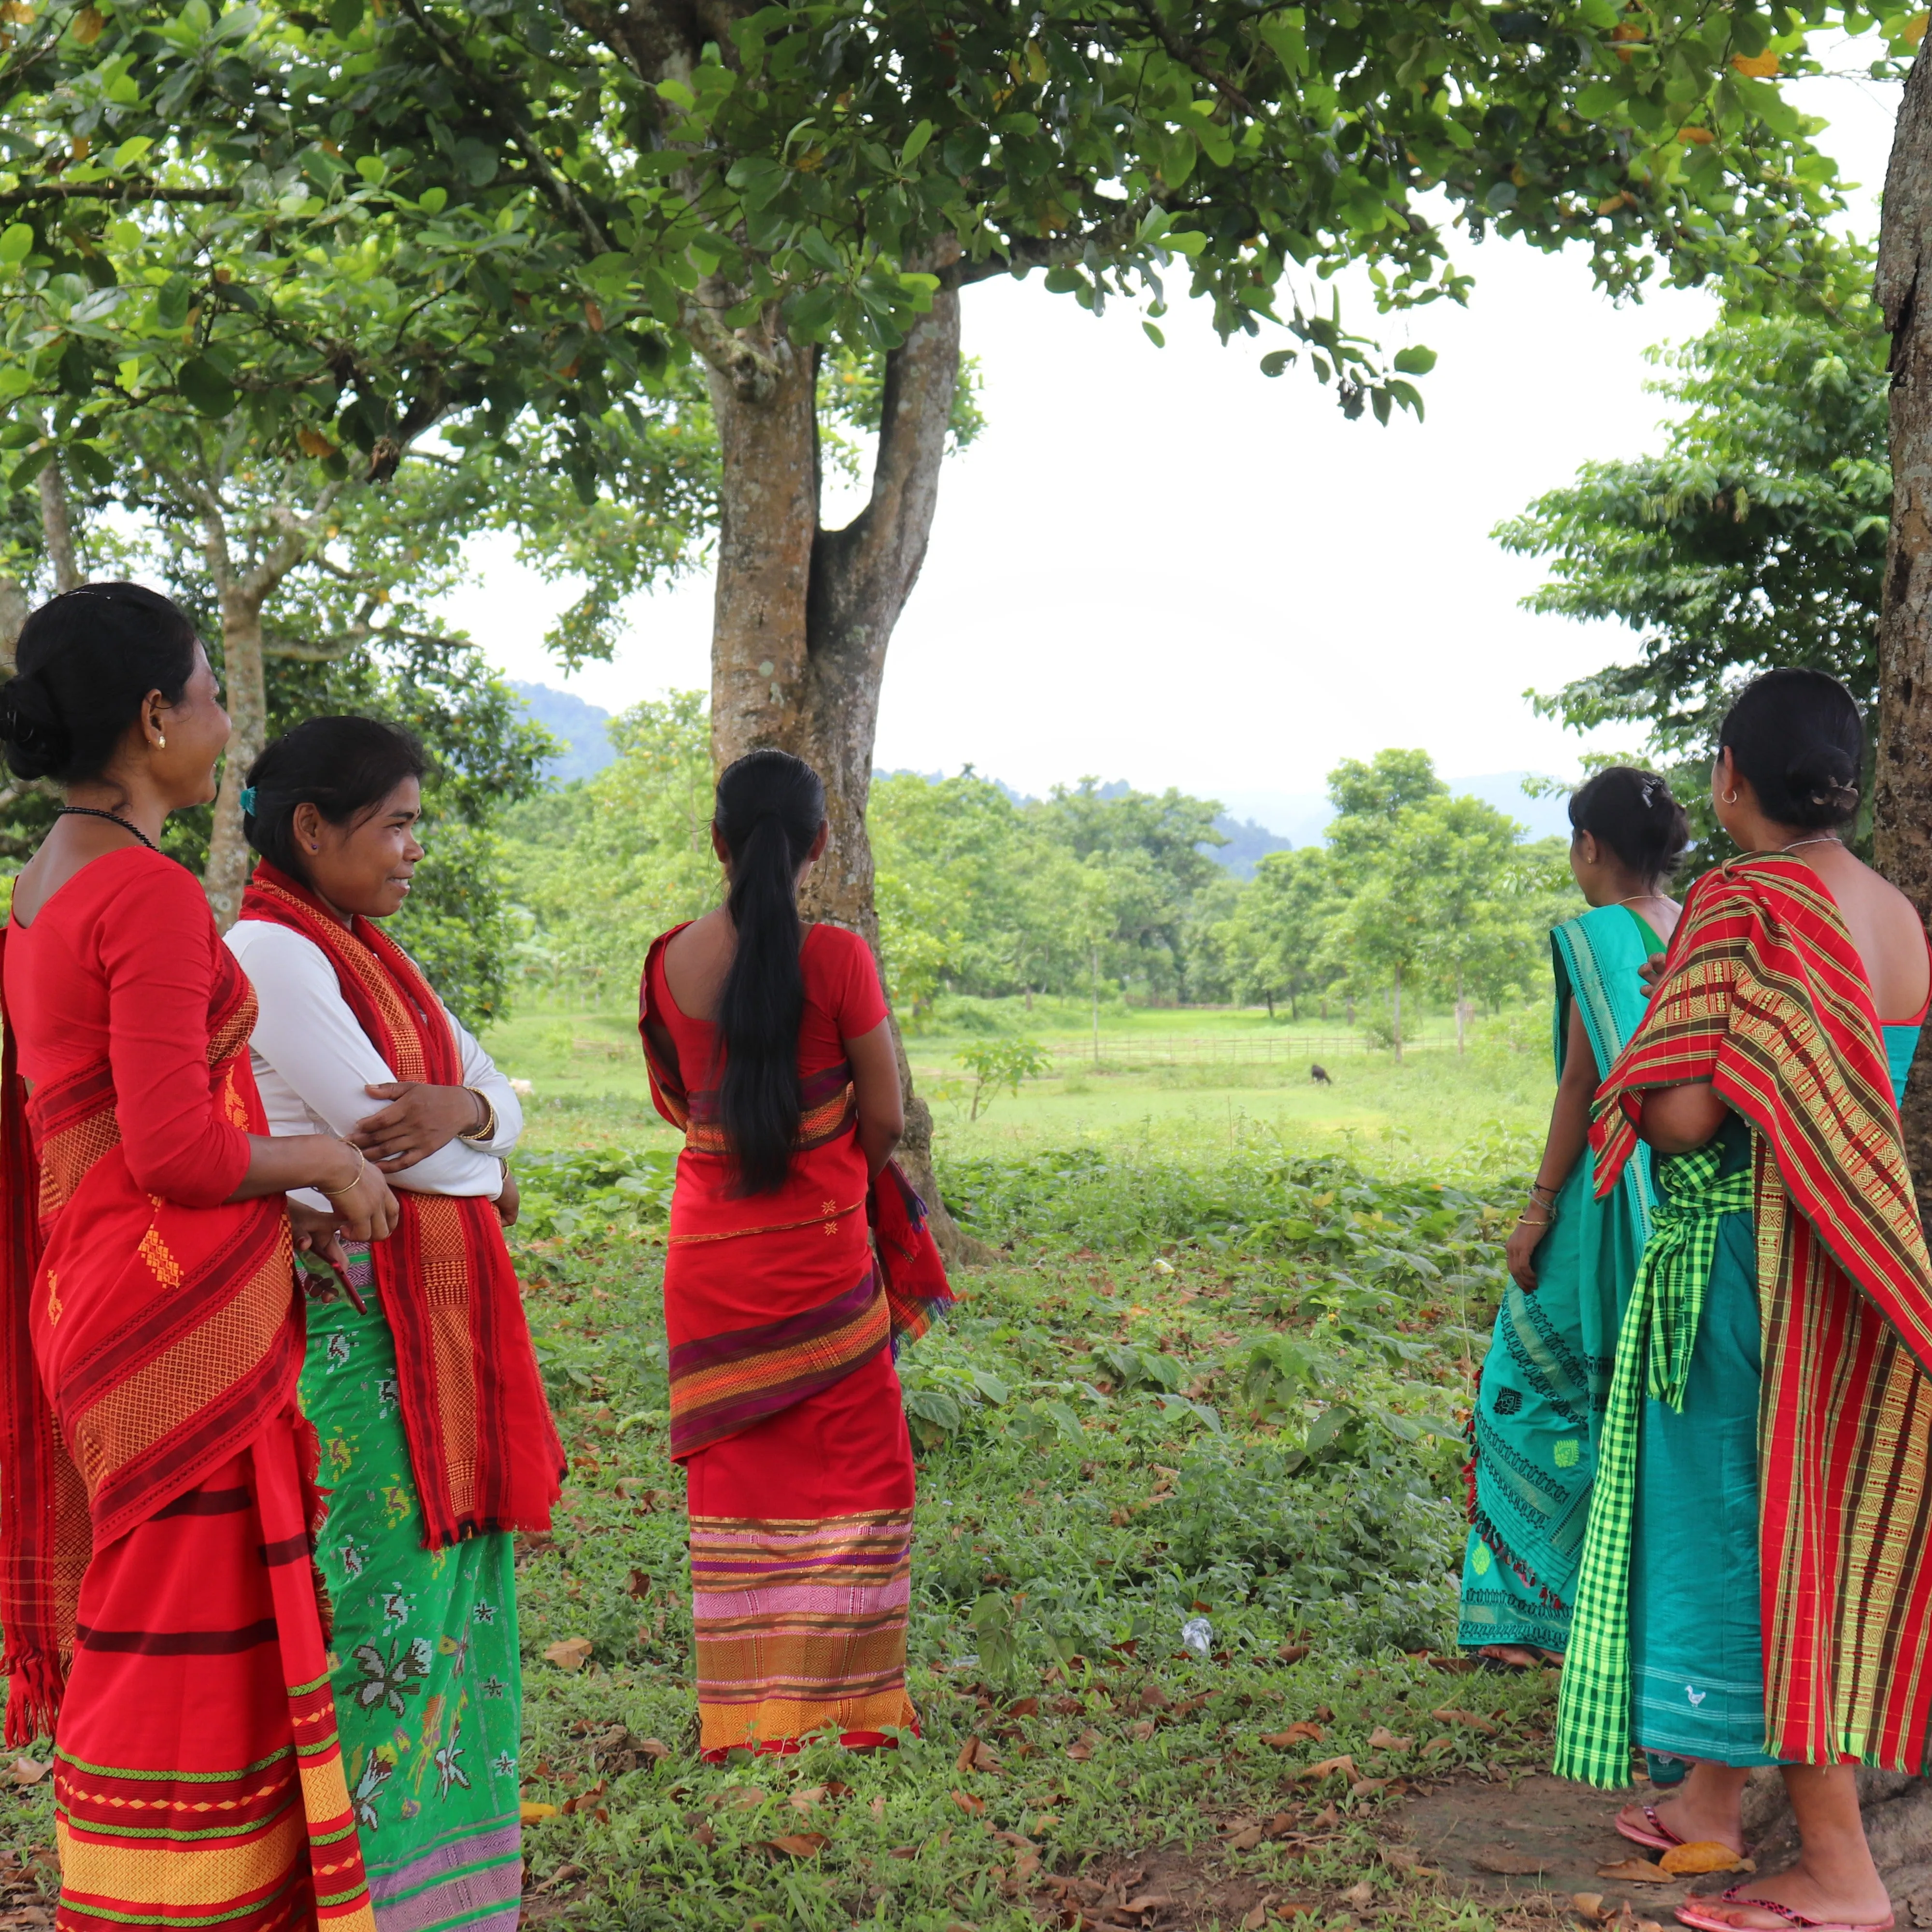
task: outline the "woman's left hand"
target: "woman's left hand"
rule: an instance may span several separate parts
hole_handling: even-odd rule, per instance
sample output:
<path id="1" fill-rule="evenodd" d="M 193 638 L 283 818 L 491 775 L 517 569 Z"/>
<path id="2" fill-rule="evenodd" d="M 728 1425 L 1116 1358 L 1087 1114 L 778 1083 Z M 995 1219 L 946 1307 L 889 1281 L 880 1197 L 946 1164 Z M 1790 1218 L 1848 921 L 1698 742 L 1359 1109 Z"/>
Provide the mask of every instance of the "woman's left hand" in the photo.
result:
<path id="1" fill-rule="evenodd" d="M 347 1280 L 347 1259 L 334 1214 L 292 1199 L 286 1203 L 293 1245 L 297 1253 L 314 1255 L 327 1263 L 345 1288 Z M 333 1300 L 340 1290 L 323 1286 L 320 1276 L 304 1270 L 303 1286 L 310 1299 L 322 1302 Z"/>
<path id="2" fill-rule="evenodd" d="M 359 1122 L 346 1138 L 364 1151 L 371 1162 L 388 1174 L 408 1168 L 483 1124 L 483 1113 L 476 1096 L 466 1088 L 410 1082 L 373 1083 L 364 1089 L 370 1096 L 392 1103 Z"/>

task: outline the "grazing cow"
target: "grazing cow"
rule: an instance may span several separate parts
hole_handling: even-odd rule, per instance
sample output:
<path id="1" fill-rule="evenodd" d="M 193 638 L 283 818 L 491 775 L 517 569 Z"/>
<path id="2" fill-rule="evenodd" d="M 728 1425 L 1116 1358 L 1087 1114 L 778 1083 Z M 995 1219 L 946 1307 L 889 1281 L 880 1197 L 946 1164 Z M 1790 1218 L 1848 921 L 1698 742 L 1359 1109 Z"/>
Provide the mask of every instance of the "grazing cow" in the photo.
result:
<path id="1" fill-rule="evenodd" d="M 1330 1076 L 1325 1069 L 1318 1064 L 1312 1064 L 1310 1072 L 1310 1078 L 1312 1083 L 1332 1087 L 1334 1083 Z"/>

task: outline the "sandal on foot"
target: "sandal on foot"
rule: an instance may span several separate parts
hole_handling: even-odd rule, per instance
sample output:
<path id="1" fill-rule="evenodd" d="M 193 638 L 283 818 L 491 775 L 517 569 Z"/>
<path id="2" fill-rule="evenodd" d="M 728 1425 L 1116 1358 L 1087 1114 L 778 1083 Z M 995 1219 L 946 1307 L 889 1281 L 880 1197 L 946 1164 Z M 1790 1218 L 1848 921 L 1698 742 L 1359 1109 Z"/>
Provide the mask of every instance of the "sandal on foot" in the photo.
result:
<path id="1" fill-rule="evenodd" d="M 1661 1820 L 1654 1805 L 1645 1804 L 1640 1807 L 1643 1817 L 1650 1828 L 1647 1832 L 1624 1822 L 1620 1813 L 1613 1822 L 1615 1829 L 1628 1840 L 1648 1849 L 1669 1850 L 1688 1843 Z"/>
<path id="2" fill-rule="evenodd" d="M 1717 1906 L 1761 1911 L 1776 1916 L 1796 1932 L 1890 1932 L 1896 1922 L 1892 1914 L 1879 1922 L 1860 1922 L 1814 1918 L 1778 1900 L 1742 1895 L 1745 1887 L 1741 1883 L 1721 1893 L 1714 1902 Z M 1749 1932 L 1713 1911 L 1710 1904 L 1694 1897 L 1676 1909 L 1676 1915 L 1681 1923 L 1702 1932 Z"/>

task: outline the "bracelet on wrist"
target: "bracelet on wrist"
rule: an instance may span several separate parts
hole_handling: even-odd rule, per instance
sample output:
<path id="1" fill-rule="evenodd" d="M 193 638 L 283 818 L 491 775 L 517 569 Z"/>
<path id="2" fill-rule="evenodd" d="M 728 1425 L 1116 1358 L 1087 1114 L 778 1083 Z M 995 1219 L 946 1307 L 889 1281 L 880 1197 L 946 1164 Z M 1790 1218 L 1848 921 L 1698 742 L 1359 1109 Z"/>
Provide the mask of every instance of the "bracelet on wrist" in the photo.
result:
<path id="1" fill-rule="evenodd" d="M 1526 1212 L 1518 1216 L 1516 1226 L 1532 1228 L 1547 1228 L 1554 1225 L 1554 1216 L 1548 1216 L 1540 1219 L 1534 1219 Z"/>
<path id="2" fill-rule="evenodd" d="M 352 1142 L 345 1142 L 356 1155 L 358 1165 L 356 1173 L 350 1180 L 340 1189 L 332 1190 L 317 1184 L 319 1191 L 331 1200 L 338 1199 L 352 1191 L 364 1178 L 368 1166 L 367 1157 L 360 1147 Z"/>
<path id="3" fill-rule="evenodd" d="M 494 1103 L 487 1095 L 477 1088 L 466 1086 L 463 1090 L 476 1100 L 481 1111 L 481 1116 L 478 1125 L 457 1136 L 459 1139 L 474 1145 L 485 1144 L 496 1138 L 497 1118 Z"/>

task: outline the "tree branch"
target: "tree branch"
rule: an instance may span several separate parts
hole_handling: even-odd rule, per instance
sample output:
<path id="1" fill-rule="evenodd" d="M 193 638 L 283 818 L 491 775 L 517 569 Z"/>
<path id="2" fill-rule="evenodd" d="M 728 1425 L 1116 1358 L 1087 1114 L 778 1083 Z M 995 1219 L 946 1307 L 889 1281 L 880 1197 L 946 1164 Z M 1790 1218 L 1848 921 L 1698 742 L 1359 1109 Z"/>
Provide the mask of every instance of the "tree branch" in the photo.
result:
<path id="1" fill-rule="evenodd" d="M 431 21 L 419 0 L 403 0 L 406 9 L 447 70 L 464 81 L 503 128 L 546 196 L 577 230 L 593 254 L 608 253 L 610 246 L 600 223 L 571 184 L 552 168 L 507 91 L 478 69 L 448 34 Z"/>
<path id="2" fill-rule="evenodd" d="M 1054 236 L 1016 238 L 1005 256 L 993 255 L 974 262 L 963 256 L 938 270 L 942 288 L 958 289 L 1005 274 L 1022 274 L 1033 269 L 1081 263 L 1090 248 L 1103 256 L 1113 257 L 1124 251 L 1137 235 L 1141 219 L 1154 204 L 1151 201 L 1082 230 Z"/>
<path id="3" fill-rule="evenodd" d="M 0 191 L 0 206 L 28 205 L 43 202 L 82 200 L 131 200 L 195 204 L 234 204 L 243 199 L 239 188 L 166 188 L 142 178 L 129 181 L 78 183 L 52 183 Z"/>

